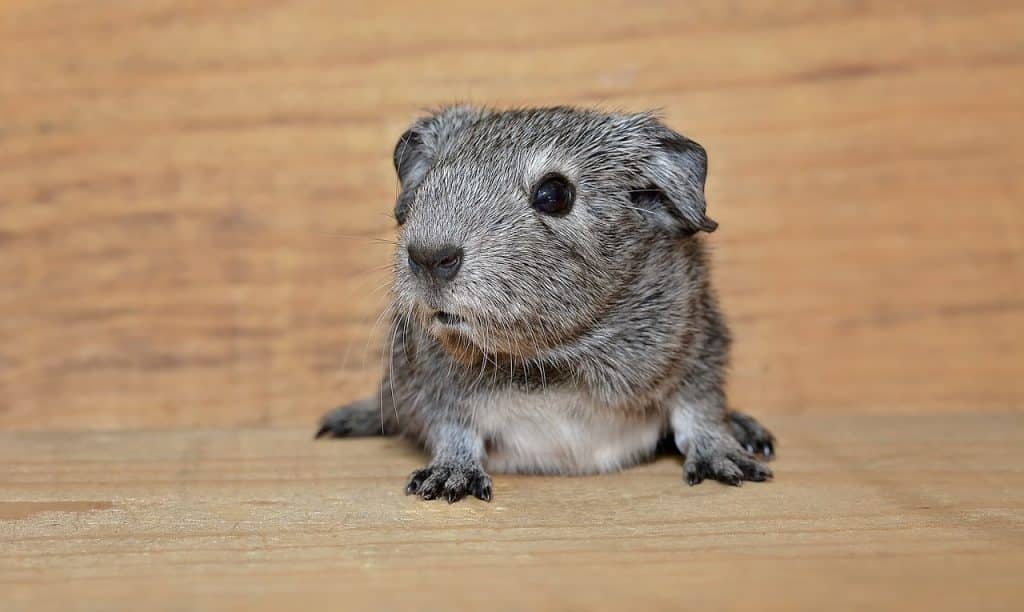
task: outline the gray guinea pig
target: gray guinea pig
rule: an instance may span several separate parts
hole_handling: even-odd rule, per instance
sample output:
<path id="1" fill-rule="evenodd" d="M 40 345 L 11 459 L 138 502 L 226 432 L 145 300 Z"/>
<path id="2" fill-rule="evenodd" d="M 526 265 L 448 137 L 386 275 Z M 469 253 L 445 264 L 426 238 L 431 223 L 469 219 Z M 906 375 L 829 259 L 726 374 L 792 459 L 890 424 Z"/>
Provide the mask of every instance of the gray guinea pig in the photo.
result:
<path id="1" fill-rule="evenodd" d="M 401 434 L 424 446 L 433 457 L 428 466 L 412 474 L 405 491 L 427 499 L 492 498 L 491 472 L 573 475 L 616 471 L 650 458 L 660 449 L 676 449 L 683 455 L 685 480 L 692 485 L 710 478 L 733 485 L 772 478 L 772 472 L 754 455 L 772 456 L 774 436 L 750 416 L 728 410 L 724 389 L 730 337 L 709 279 L 709 266 L 701 232 L 713 232 L 718 224 L 705 215 L 706 150 L 666 126 L 652 113 L 612 113 L 561 107 L 503 111 L 453 105 L 416 121 L 397 143 L 393 159 L 402 188 L 394 211 L 400 230 L 395 257 L 385 372 L 377 396 L 328 412 L 317 435 L 339 437 Z"/>

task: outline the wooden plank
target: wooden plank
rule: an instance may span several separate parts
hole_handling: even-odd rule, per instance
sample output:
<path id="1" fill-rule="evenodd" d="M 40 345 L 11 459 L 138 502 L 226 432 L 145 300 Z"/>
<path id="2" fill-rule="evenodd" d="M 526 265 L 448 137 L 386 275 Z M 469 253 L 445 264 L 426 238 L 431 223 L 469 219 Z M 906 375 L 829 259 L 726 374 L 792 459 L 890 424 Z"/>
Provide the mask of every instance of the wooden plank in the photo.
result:
<path id="1" fill-rule="evenodd" d="M 818 2 L 529 2 L 512 5 L 446 0 L 411 7 L 406 3 L 237 2 L 232 0 L 71 4 L 36 0 L 5 0 L 0 12 L 0 428 L 215 426 L 311 423 L 330 405 L 369 393 L 375 384 L 379 333 L 372 325 L 384 302 L 395 181 L 390 164 L 391 147 L 418 109 L 462 98 L 497 105 L 594 104 L 635 109 L 661 107 L 670 122 L 704 144 L 711 154 L 710 209 L 722 228 L 713 237 L 719 287 L 737 339 L 731 394 L 738 404 L 762 412 L 1015 410 L 1024 405 L 1024 86 L 1024 7 L 1018 1 Z"/>
<path id="2" fill-rule="evenodd" d="M 683 485 L 679 462 L 671 457 L 615 475 L 575 478 L 495 476 L 495 501 L 425 502 L 401 494 L 404 477 L 424 460 L 401 441 L 386 439 L 312 442 L 309 429 L 154 431 L 110 433 L 0 433 L 0 548 L 0 591 L 4 610 L 189 609 L 423 608 L 554 609 L 710 609 L 803 610 L 840 609 L 1019 610 L 1024 604 L 1020 570 L 1024 561 L 1024 420 L 1018 413 L 931 416 L 784 416 L 771 421 L 782 441 L 774 482 L 731 488 L 709 482 L 692 488 Z"/>

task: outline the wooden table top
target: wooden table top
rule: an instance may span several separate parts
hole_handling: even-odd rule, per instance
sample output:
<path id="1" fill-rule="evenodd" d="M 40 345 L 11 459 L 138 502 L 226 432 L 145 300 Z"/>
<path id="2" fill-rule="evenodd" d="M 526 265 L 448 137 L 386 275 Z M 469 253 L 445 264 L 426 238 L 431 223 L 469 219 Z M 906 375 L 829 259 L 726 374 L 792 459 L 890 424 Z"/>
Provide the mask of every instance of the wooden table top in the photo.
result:
<path id="1" fill-rule="evenodd" d="M 138 610 L 319 608 L 666 609 L 820 610 L 825 609 L 1024 609 L 1024 415 L 948 415 L 940 416 L 807 416 L 770 419 L 781 440 L 775 482 L 731 488 L 712 483 L 685 487 L 677 459 L 669 458 L 615 475 L 577 478 L 495 476 L 495 501 L 425 502 L 401 494 L 405 478 L 424 458 L 398 439 L 312 442 L 310 429 L 189 430 L 104 433 L 0 433 L 0 599 L 5 610 L 81 609 Z"/>

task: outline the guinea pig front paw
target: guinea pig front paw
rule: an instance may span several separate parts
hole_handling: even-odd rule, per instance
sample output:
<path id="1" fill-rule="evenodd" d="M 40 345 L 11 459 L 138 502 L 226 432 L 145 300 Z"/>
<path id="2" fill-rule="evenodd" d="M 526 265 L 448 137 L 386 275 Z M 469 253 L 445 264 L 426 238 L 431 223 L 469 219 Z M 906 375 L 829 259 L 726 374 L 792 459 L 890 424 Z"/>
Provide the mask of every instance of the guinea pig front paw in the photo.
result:
<path id="1" fill-rule="evenodd" d="M 742 448 L 733 440 L 716 437 L 704 440 L 692 445 L 684 463 L 684 472 L 687 483 L 692 486 L 698 484 L 706 479 L 711 479 L 735 486 L 740 486 L 743 481 L 764 481 L 773 477 L 772 471 L 758 460 L 755 456 Z"/>
<path id="2" fill-rule="evenodd" d="M 443 498 L 452 503 L 470 495 L 487 502 L 492 500 L 492 484 L 490 476 L 478 465 L 466 464 L 441 463 L 431 465 L 423 469 L 414 471 L 405 490 L 407 495 L 415 494 L 425 500 Z"/>

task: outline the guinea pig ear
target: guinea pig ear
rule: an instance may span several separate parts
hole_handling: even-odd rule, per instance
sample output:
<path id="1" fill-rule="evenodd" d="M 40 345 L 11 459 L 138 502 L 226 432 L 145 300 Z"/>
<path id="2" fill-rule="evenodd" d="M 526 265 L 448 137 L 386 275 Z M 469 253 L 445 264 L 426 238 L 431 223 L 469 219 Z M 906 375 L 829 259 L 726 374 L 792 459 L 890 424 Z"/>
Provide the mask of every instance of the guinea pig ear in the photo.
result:
<path id="1" fill-rule="evenodd" d="M 400 191 L 395 204 L 394 215 L 399 226 L 404 224 L 408 209 L 410 205 L 415 191 L 429 167 L 431 159 L 423 147 L 422 139 L 415 125 L 403 133 L 395 147 L 393 155 L 394 164 L 400 183 Z"/>
<path id="2" fill-rule="evenodd" d="M 701 145 L 667 128 L 662 127 L 658 132 L 652 153 L 644 164 L 644 179 L 648 182 L 647 186 L 631 191 L 630 196 L 635 205 L 648 212 L 654 221 L 678 236 L 689 236 L 701 231 L 712 233 L 719 224 L 705 215 L 706 207 L 704 188 L 707 171 L 707 153 Z"/>
<path id="3" fill-rule="evenodd" d="M 462 128 L 478 120 L 485 114 L 484 110 L 469 106 L 448 106 L 430 115 L 419 119 L 401 135 L 395 147 L 393 155 L 394 166 L 401 185 L 394 212 L 395 217 L 399 225 L 404 224 L 410 206 L 414 198 L 415 192 L 438 156 Z"/>

